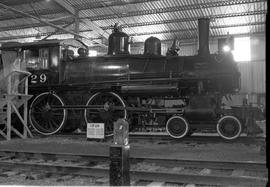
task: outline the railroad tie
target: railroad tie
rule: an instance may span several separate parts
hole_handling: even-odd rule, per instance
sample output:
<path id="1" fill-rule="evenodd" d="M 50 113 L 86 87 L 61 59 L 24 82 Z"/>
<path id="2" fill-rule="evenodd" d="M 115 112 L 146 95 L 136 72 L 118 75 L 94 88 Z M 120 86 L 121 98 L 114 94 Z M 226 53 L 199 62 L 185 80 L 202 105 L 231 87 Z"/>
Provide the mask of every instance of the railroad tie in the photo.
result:
<path id="1" fill-rule="evenodd" d="M 181 187 L 196 187 L 196 185 L 194 184 L 185 184 Z"/>
<path id="2" fill-rule="evenodd" d="M 138 181 L 132 180 L 131 179 L 130 186 L 135 186 L 137 182 Z"/>
<path id="3" fill-rule="evenodd" d="M 4 171 L 6 172 L 1 172 L 0 176 L 3 177 L 9 177 L 17 175 L 19 172 L 17 171 Z"/>
<path id="4" fill-rule="evenodd" d="M 244 176 L 245 171 L 241 169 L 235 169 L 237 170 L 233 170 L 231 176 L 239 177 L 240 176 Z"/>
<path id="5" fill-rule="evenodd" d="M 5 157 L 0 157 L 0 162 L 2 160 L 6 160 L 12 158 L 12 156 L 3 156 Z"/>
<path id="6" fill-rule="evenodd" d="M 165 185 L 165 182 L 152 182 L 147 185 L 148 186 L 151 187 L 149 186 L 161 187 Z"/>
<path id="7" fill-rule="evenodd" d="M 212 170 L 211 172 L 211 169 L 206 168 L 202 169 L 199 173 L 199 175 L 207 175 L 211 174 Z"/>

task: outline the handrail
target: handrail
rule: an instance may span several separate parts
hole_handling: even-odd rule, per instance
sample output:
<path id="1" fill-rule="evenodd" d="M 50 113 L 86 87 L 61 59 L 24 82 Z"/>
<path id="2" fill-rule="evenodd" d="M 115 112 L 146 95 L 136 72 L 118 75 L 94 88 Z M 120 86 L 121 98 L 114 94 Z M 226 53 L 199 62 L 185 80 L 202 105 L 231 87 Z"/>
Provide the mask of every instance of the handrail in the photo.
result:
<path id="1" fill-rule="evenodd" d="M 11 74 L 15 72 L 22 73 L 22 74 L 31 75 L 31 73 L 27 71 L 19 70 L 15 70 L 17 69 L 14 70 L 8 74 Z"/>
<path id="2" fill-rule="evenodd" d="M 10 76 L 15 73 L 21 73 L 29 76 L 32 74 L 30 72 L 21 70 L 13 69 L 15 70 L 13 70 L 7 74 L 7 75 L 3 77 L 4 78 L 0 80 L 0 81 Z"/>
<path id="3" fill-rule="evenodd" d="M 25 93 L 23 94 L 28 94 L 28 78 L 31 74 L 31 73 L 26 71 L 14 69 L 5 76 L 4 77 L 3 79 L 0 79 L 0 82 L 4 81 L 2 80 L 7 80 L 7 93 L 10 94 L 15 91 L 13 90 L 16 89 L 21 83 L 25 82 L 24 85 L 24 91 Z M 23 74 L 25 75 L 22 79 L 17 81 L 16 84 L 17 85 L 11 85 L 14 84 L 11 80 L 12 80 L 12 75 L 16 74 L 15 73 Z"/>
<path id="4" fill-rule="evenodd" d="M 31 74 L 31 73 L 27 71 L 18 70 L 14 69 L 16 70 L 13 70 L 10 72 L 5 76 L 4 75 L 2 79 L 0 76 L 0 82 L 6 79 L 10 76 L 15 73 L 19 73 L 27 75 L 28 78 Z"/>

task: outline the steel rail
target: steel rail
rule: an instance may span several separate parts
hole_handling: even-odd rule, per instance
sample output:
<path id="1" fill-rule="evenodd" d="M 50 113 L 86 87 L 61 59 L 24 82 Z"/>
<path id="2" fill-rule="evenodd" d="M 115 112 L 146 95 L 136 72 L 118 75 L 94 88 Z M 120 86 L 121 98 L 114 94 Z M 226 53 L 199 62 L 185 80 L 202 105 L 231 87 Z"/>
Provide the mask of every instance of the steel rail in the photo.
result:
<path id="1" fill-rule="evenodd" d="M 254 177 L 247 177 L 243 176 L 239 177 L 231 176 L 225 176 L 205 175 L 185 174 L 181 174 L 158 172 L 136 171 L 130 171 L 131 179 L 134 180 L 143 180 L 158 181 L 162 181 L 180 183 L 186 183 L 216 185 L 239 185 L 244 186 L 249 185 L 264 186 L 268 180 L 264 178 Z M 109 168 L 96 168 L 84 166 L 66 166 L 54 164 L 54 165 L 35 163 L 27 163 L 4 161 L 0 161 L 0 165 L 2 169 L 9 169 L 13 167 L 17 170 L 26 171 L 37 171 L 49 173 L 56 173 L 77 175 L 84 176 L 107 177 L 109 177 Z"/>
<path id="2" fill-rule="evenodd" d="M 192 136 L 188 136 L 180 139 L 176 139 L 168 135 L 165 131 L 159 132 L 130 132 L 129 135 L 130 142 L 132 142 L 137 140 L 141 140 L 148 141 L 146 140 L 164 141 L 168 141 L 174 143 L 188 143 L 192 142 L 207 143 L 223 143 L 227 144 L 240 143 L 255 145 L 261 145 L 265 144 L 265 138 L 263 137 L 249 137 L 244 134 L 243 134 L 239 137 L 237 139 L 231 140 L 226 140 L 220 137 L 219 135 L 215 134 L 207 135 L 209 134 L 204 134 L 202 135 L 194 133 Z M 80 133 L 72 133 L 74 134 L 67 133 L 57 134 L 51 135 L 55 137 L 74 138 L 76 139 L 81 138 L 86 138 L 86 132 L 82 132 Z M 34 135 L 38 136 L 41 134 L 36 134 Z"/>
<path id="3" fill-rule="evenodd" d="M 213 169 L 240 169 L 258 171 L 266 171 L 266 162 L 244 161 L 220 161 L 198 160 L 192 160 L 178 159 L 164 158 L 142 157 L 136 157 L 130 156 L 130 162 L 133 163 L 145 162 L 148 163 L 156 163 L 168 166 L 172 166 L 177 167 L 177 166 L 186 167 L 206 168 Z M 109 161 L 109 155 L 80 154 L 64 153 L 52 153 L 47 152 L 47 153 L 43 152 L 21 151 L 6 150 L 0 149 L 0 156 L 4 156 L 30 158 L 41 158 L 45 160 L 54 160 L 59 159 L 76 160 Z"/>
<path id="4" fill-rule="evenodd" d="M 238 143 L 257 144 L 261 144 L 265 143 L 265 138 L 263 137 L 253 137 L 241 136 L 236 139 L 232 140 L 226 140 L 217 135 L 196 135 L 196 131 L 194 134 L 194 135 L 184 137 L 180 139 L 177 139 L 173 138 L 167 134 L 155 134 L 147 133 L 147 132 L 144 134 L 140 134 L 130 133 L 129 136 L 130 139 L 156 139 L 160 140 L 161 139 L 172 140 L 176 142 L 201 142 L 199 143 L 211 142 L 220 143 L 218 142 L 225 143 L 230 143 L 230 144 L 234 143 Z"/>

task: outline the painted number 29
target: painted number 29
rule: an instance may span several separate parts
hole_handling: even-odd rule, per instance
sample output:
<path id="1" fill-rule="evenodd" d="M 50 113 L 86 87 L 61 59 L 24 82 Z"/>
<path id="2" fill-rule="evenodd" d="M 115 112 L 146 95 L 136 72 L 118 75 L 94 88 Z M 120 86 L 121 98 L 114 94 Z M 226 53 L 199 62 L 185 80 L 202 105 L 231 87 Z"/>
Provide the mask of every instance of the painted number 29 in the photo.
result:
<path id="1" fill-rule="evenodd" d="M 41 83 L 45 83 L 47 79 L 46 75 L 43 73 L 41 74 L 39 75 L 41 76 L 34 75 L 36 74 L 31 75 L 31 83 L 35 84 L 39 82 Z"/>

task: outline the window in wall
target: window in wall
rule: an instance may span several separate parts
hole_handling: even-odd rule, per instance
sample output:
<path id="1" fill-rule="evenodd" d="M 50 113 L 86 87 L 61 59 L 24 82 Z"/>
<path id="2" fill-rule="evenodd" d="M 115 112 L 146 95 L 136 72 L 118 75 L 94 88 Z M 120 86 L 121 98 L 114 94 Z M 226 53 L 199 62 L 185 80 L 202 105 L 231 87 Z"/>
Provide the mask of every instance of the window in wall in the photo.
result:
<path id="1" fill-rule="evenodd" d="M 234 49 L 233 53 L 235 61 L 240 62 L 246 62 L 250 61 L 251 57 L 250 58 L 251 53 L 250 48 L 250 37 L 239 37 L 234 39 Z"/>

